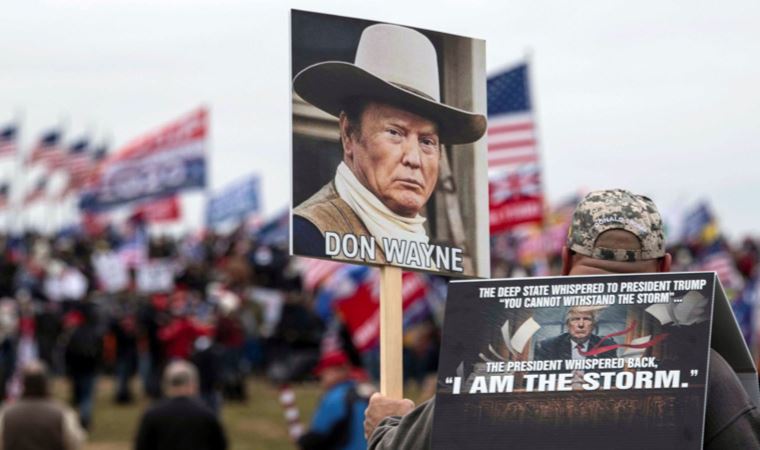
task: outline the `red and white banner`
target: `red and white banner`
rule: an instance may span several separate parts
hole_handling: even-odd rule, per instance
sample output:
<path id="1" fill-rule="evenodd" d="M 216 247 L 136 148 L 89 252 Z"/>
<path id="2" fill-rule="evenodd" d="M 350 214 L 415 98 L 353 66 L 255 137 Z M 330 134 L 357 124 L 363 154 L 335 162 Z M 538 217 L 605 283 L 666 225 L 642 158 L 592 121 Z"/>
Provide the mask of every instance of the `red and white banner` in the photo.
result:
<path id="1" fill-rule="evenodd" d="M 529 164 L 521 166 L 513 171 L 505 174 L 501 177 L 489 180 L 489 210 L 490 230 L 491 234 L 503 232 L 522 224 L 531 223 L 541 223 L 543 219 L 543 197 L 539 181 L 539 169 L 537 164 Z"/>
<path id="2" fill-rule="evenodd" d="M 149 198 L 156 198 L 174 194 L 187 189 L 201 188 L 205 186 L 206 172 L 205 150 L 208 131 L 208 111 L 204 108 L 200 108 L 186 116 L 131 142 L 102 163 L 95 176 L 93 186 L 84 193 L 80 201 L 80 208 L 84 210 L 102 210 L 137 200 Z"/>
<path id="3" fill-rule="evenodd" d="M 490 231 L 492 235 L 510 230 L 516 226 L 529 223 L 540 224 L 543 220 L 543 200 L 538 142 L 531 95 L 528 63 L 522 63 L 510 69 L 490 77 L 488 81 L 488 112 L 489 116 L 488 141 L 489 191 L 490 201 Z"/>
<path id="4" fill-rule="evenodd" d="M 149 223 L 155 223 L 170 222 L 178 220 L 181 216 L 181 207 L 178 196 L 174 195 L 169 197 L 159 199 L 142 203 L 134 209 L 134 215 L 138 215 L 144 220 Z"/>
<path id="5" fill-rule="evenodd" d="M 338 301 L 336 307 L 351 335 L 353 344 L 361 353 L 375 346 L 379 339 L 380 324 L 379 295 L 379 279 L 375 277 L 361 285 L 352 296 Z M 428 285 L 423 275 L 413 272 L 405 272 L 402 276 L 402 298 L 403 310 L 407 311 L 416 301 L 423 301 L 428 292 Z"/>

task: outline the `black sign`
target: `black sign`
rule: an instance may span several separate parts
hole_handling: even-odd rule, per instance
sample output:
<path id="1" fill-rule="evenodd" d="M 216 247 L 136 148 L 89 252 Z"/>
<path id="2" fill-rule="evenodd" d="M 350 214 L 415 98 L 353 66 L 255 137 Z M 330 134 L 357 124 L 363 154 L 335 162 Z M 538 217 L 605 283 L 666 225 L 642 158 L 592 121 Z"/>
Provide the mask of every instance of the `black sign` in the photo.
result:
<path id="1" fill-rule="evenodd" d="M 596 448 L 635 449 L 702 449 L 708 361 L 716 282 L 713 272 L 611 276 L 542 278 L 452 282 L 449 289 L 440 363 L 434 423 L 433 449 L 492 449 L 513 448 L 581 450 Z"/>

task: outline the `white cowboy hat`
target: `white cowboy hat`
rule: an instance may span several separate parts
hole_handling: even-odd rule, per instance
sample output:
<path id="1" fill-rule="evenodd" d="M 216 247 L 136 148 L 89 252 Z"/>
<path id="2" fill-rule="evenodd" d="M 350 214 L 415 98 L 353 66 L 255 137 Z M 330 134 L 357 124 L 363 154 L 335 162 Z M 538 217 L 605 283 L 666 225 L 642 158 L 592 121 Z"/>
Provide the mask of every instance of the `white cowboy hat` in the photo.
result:
<path id="1" fill-rule="evenodd" d="M 486 129 L 486 119 L 484 115 L 466 111 L 441 103 L 439 83 L 437 53 L 431 41 L 421 33 L 413 29 L 387 24 L 377 24 L 365 28 L 360 38 L 354 63 L 339 61 L 329 61 L 315 64 L 300 71 L 294 78 L 293 88 L 304 100 L 338 118 L 347 99 L 358 97 L 387 102 L 434 121 L 439 125 L 439 135 L 442 143 L 457 144 L 474 142 L 482 136 Z"/>

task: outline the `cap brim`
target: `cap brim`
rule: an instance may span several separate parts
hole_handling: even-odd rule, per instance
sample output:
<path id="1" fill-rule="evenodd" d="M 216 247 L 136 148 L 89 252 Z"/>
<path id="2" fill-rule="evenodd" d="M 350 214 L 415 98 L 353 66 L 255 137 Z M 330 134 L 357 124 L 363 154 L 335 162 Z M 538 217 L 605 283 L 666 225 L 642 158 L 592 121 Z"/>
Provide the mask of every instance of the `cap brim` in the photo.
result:
<path id="1" fill-rule="evenodd" d="M 451 144 L 462 144 L 476 141 L 482 137 L 486 130 L 487 122 L 484 115 L 466 111 L 440 103 L 386 81 L 350 63 L 334 61 L 315 64 L 304 69 L 295 76 L 293 86 L 296 93 L 309 103 L 334 116 L 338 117 L 346 100 L 353 97 L 364 97 L 389 103 L 434 121 L 439 125 L 439 136 L 442 143 Z"/>

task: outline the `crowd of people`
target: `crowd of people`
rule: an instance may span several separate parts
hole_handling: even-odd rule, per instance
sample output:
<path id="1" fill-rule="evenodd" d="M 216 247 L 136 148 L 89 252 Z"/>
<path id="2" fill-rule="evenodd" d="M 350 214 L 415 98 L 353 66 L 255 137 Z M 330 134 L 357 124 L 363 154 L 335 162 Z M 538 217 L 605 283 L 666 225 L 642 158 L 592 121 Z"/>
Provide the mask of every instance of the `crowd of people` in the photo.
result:
<path id="1" fill-rule="evenodd" d="M 369 393 L 361 387 L 377 380 L 377 344 L 358 349 L 342 314 L 324 314 L 319 298 L 337 272 L 334 268 L 313 279 L 307 260 L 287 256 L 287 241 L 263 242 L 258 235 L 243 228 L 226 235 L 207 233 L 180 238 L 155 237 L 141 242 L 134 237 L 139 224 L 131 223 L 121 232 L 109 227 L 94 235 L 71 229 L 50 238 L 33 233 L 0 238 L 0 388 L 7 405 L 29 403 L 30 398 L 49 396 L 45 373 L 69 379 L 71 404 L 78 414 L 78 425 L 67 419 L 64 435 L 71 442 L 81 442 L 86 431 L 97 425 L 93 402 L 98 377 L 114 377 L 113 402 L 130 403 L 141 394 L 161 402 L 151 412 L 142 419 L 136 441 L 139 448 L 162 448 L 155 431 L 175 409 L 194 415 L 177 397 L 197 396 L 211 416 L 198 413 L 196 419 L 205 423 L 203 434 L 217 443 L 211 448 L 224 448 L 226 438 L 217 418 L 224 401 L 245 400 L 247 378 L 254 373 L 279 383 L 320 377 L 325 394 L 315 413 L 312 430 L 292 435 L 302 448 L 324 448 L 325 439 L 343 443 L 340 448 L 362 448 L 366 443 L 359 427 Z M 433 396 L 441 321 L 429 307 L 428 314 L 405 328 L 405 374 L 422 385 L 423 397 Z M 760 242 L 748 238 L 732 248 L 723 241 L 740 280 L 730 280 L 738 318 L 751 322 L 760 289 Z M 494 245 L 493 276 L 546 275 L 560 273 L 559 255 L 548 254 L 542 267 L 520 261 L 516 253 L 500 253 Z M 695 242 L 683 242 L 671 248 L 674 270 L 691 270 L 703 249 Z M 126 273 L 125 285 L 114 287 L 117 271 L 101 267 L 112 256 Z M 164 281 L 160 270 L 144 274 L 144 268 L 160 260 L 171 277 Z M 140 380 L 141 392 L 132 391 L 134 378 Z M 745 331 L 749 340 L 755 336 L 752 325 Z M 357 417 L 350 426 L 346 418 L 354 413 Z M 1 419 L 8 427 L 11 415 Z"/>

